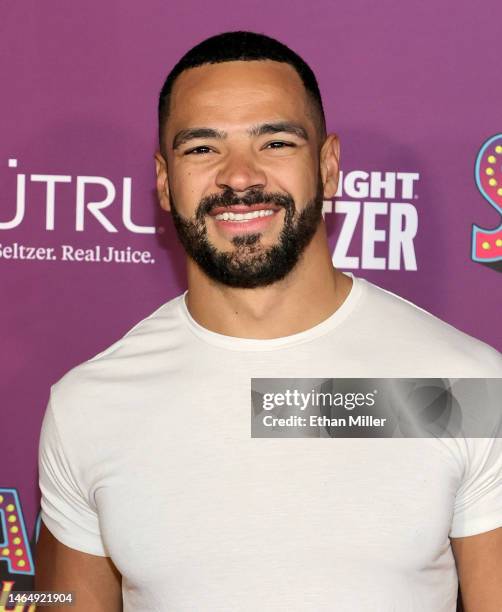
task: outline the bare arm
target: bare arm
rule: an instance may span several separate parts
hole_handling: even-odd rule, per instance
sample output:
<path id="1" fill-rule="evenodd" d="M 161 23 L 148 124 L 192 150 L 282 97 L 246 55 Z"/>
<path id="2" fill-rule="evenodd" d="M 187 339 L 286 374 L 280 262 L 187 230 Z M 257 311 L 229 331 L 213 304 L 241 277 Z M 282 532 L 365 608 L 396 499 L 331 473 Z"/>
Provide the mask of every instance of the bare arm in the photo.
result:
<path id="1" fill-rule="evenodd" d="M 42 591 L 74 592 L 76 601 L 72 607 L 64 606 L 51 606 L 50 610 L 64 612 L 122 612 L 121 576 L 109 557 L 92 555 L 69 548 L 57 540 L 42 522 L 36 552 L 36 563 L 35 590 Z"/>
<path id="2" fill-rule="evenodd" d="M 463 604 L 465 612 L 500 612 L 502 608 L 502 527 L 474 536 L 450 539 L 457 567 Z"/>

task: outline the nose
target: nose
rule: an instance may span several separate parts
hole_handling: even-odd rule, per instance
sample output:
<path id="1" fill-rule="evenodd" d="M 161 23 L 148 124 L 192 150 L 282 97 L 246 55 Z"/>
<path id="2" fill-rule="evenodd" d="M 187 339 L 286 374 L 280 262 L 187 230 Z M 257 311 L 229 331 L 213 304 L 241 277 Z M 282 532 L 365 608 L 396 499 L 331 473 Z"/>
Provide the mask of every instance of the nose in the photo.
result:
<path id="1" fill-rule="evenodd" d="M 242 152 L 230 154 L 218 171 L 216 178 L 217 186 L 223 190 L 230 189 L 235 192 L 240 192 L 245 191 L 251 188 L 265 188 L 266 184 L 266 175 L 263 169 L 259 167 L 252 155 Z"/>

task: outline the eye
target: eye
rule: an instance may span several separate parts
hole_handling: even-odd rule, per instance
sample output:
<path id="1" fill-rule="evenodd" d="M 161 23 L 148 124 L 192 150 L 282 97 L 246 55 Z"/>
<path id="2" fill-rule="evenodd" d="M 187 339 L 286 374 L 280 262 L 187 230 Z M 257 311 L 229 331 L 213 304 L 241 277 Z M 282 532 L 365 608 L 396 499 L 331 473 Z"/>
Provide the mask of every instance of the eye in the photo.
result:
<path id="1" fill-rule="evenodd" d="M 293 147 L 297 146 L 294 143 L 281 141 L 274 141 L 268 144 L 264 147 L 267 148 L 278 149 L 286 147 Z"/>
<path id="2" fill-rule="evenodd" d="M 211 151 L 210 147 L 204 146 L 199 146 L 192 149 L 187 150 L 184 154 L 184 155 L 188 155 L 193 154 L 198 155 L 205 154 Z"/>

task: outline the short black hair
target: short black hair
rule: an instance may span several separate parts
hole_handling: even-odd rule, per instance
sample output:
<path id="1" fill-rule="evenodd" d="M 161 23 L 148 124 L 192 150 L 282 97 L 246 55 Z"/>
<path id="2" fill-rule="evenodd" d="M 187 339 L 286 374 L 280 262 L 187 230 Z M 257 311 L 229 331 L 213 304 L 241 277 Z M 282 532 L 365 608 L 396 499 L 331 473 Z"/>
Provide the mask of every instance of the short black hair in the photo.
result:
<path id="1" fill-rule="evenodd" d="M 317 113 L 318 130 L 322 138 L 326 135 L 326 127 L 324 111 L 321 96 L 316 77 L 311 69 L 300 56 L 284 44 L 275 39 L 265 35 L 248 31 L 233 31 L 219 34 L 206 39 L 192 48 L 181 58 L 168 75 L 160 92 L 158 106 L 158 116 L 159 144 L 162 152 L 163 146 L 163 130 L 169 114 L 170 96 L 175 80 L 183 71 L 204 65 L 232 61 L 238 61 L 271 60 L 289 64 L 294 68 L 300 77 Z"/>

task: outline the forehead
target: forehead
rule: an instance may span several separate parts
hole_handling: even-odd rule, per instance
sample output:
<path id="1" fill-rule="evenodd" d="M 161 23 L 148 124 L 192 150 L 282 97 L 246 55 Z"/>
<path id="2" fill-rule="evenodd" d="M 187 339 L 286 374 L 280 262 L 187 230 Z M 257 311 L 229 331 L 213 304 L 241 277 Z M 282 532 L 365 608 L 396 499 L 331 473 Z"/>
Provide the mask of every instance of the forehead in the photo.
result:
<path id="1" fill-rule="evenodd" d="M 214 122 L 220 124 L 232 122 L 245 123 L 261 120 L 282 119 L 290 119 L 312 121 L 309 99 L 301 78 L 292 66 L 285 63 L 268 60 L 261 61 L 233 61 L 205 65 L 189 69 L 181 73 L 175 82 L 171 94 L 168 127 L 174 129 L 190 124 L 208 125 Z"/>

